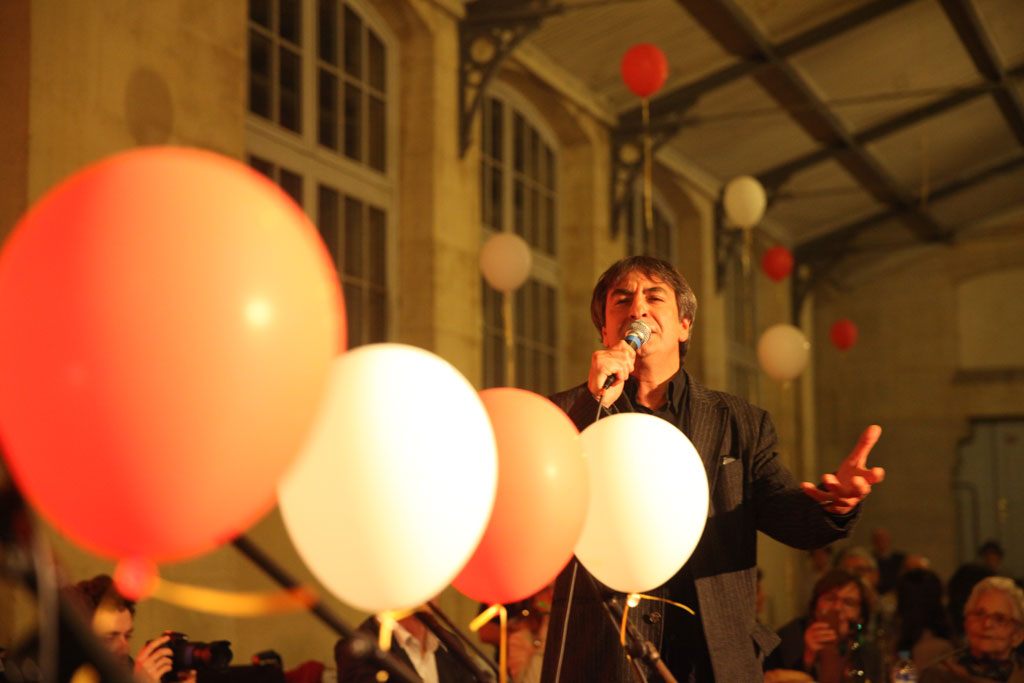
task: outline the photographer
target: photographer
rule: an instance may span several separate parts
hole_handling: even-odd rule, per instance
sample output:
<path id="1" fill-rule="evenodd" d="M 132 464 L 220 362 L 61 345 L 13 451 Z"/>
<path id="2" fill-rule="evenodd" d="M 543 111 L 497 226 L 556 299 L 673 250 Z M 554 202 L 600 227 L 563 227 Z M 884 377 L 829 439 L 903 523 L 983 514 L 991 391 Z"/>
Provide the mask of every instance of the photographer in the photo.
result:
<path id="1" fill-rule="evenodd" d="M 173 652 L 167 645 L 172 636 L 165 634 L 147 642 L 140 650 L 133 661 L 130 655 L 130 643 L 133 633 L 135 602 L 120 596 L 109 575 L 99 575 L 91 579 L 80 582 L 65 589 L 67 597 L 81 608 L 85 619 L 91 623 L 93 631 L 113 655 L 124 660 L 126 665 L 133 668 L 135 679 L 141 683 L 158 683 L 164 675 L 173 670 Z M 195 670 L 178 673 L 178 680 L 195 683 L 196 674 Z"/>

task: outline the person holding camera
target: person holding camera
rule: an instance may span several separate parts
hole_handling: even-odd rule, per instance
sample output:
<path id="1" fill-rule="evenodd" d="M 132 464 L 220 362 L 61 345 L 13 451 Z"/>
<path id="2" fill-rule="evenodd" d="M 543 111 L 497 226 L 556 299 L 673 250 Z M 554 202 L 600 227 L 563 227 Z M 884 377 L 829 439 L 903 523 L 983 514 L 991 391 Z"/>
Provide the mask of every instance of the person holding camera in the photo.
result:
<path id="1" fill-rule="evenodd" d="M 815 585 L 807 616 L 798 618 L 779 629 L 780 645 L 767 657 L 765 681 L 820 681 L 824 683 L 841 683 L 860 680 L 880 680 L 881 666 L 880 654 L 874 646 L 862 638 L 863 628 L 870 616 L 870 605 L 866 586 L 856 575 L 842 569 L 834 569 L 827 572 Z"/>
<path id="2" fill-rule="evenodd" d="M 81 608 L 94 633 L 114 656 L 124 660 L 125 664 L 133 669 L 135 680 L 141 683 L 159 683 L 164 676 L 171 673 L 174 667 L 174 651 L 168 646 L 173 634 L 167 633 L 146 643 L 133 660 L 130 654 L 131 641 L 134 627 L 135 602 L 123 597 L 117 590 L 110 576 L 102 574 L 90 579 L 82 581 L 65 589 L 67 597 Z M 195 683 L 196 671 L 180 671 L 175 680 Z"/>

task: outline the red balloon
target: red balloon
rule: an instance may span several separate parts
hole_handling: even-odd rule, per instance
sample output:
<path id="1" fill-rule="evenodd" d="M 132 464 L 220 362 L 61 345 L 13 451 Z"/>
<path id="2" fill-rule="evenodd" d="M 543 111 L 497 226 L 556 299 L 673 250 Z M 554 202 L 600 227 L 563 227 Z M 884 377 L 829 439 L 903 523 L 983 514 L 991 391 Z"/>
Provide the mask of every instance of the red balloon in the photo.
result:
<path id="1" fill-rule="evenodd" d="M 846 350 L 850 348 L 855 344 L 858 334 L 857 326 L 850 320 L 846 318 L 841 318 L 832 325 L 830 331 L 830 337 L 833 344 L 838 350 Z"/>
<path id="2" fill-rule="evenodd" d="M 658 91 L 665 82 L 668 72 L 668 65 L 664 53 L 655 45 L 643 43 L 634 45 L 625 53 L 620 66 L 623 80 L 629 89 L 637 95 L 643 97 L 648 97 Z"/>
<path id="3" fill-rule="evenodd" d="M 588 499 L 588 475 L 578 432 L 569 418 L 550 401 L 534 393 L 514 388 L 498 388 L 482 391 L 480 395 L 490 417 L 498 447 L 499 474 L 494 508 L 482 539 L 470 560 L 453 582 L 454 587 L 472 599 L 489 604 L 514 602 L 535 594 L 552 581 L 570 560 L 584 523 Z"/>
<path id="4" fill-rule="evenodd" d="M 793 266 L 793 257 L 790 251 L 784 247 L 780 246 L 774 246 L 766 251 L 762 259 L 762 268 L 766 275 L 774 281 L 778 282 L 786 278 L 792 270 Z"/>
<path id="5" fill-rule="evenodd" d="M 344 312 L 337 276 L 318 233 L 297 205 L 269 180 L 244 165 L 211 152 L 155 146 L 119 154 L 78 171 L 44 196 L 18 223 L 0 255 L 0 434 L 12 477 L 30 502 L 59 530 L 97 555 L 158 561 L 183 559 L 212 549 L 246 529 L 274 505 L 277 481 L 302 445 L 325 386 L 330 364 L 345 336 Z"/>

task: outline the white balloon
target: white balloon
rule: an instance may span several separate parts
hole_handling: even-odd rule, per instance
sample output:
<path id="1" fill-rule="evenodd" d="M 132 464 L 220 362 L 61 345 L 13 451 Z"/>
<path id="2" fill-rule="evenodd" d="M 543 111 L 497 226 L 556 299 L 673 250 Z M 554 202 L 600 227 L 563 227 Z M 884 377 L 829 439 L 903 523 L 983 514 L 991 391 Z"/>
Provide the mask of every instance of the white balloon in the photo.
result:
<path id="1" fill-rule="evenodd" d="M 655 416 L 637 413 L 623 413 L 604 418 L 587 427 L 580 435 L 588 464 L 590 484 L 590 501 L 583 531 L 575 549 L 578 560 L 601 582 L 617 591 L 639 593 L 658 587 L 674 575 L 688 560 L 702 535 L 708 511 L 708 483 L 703 463 L 689 439 L 672 424 Z"/>
<path id="2" fill-rule="evenodd" d="M 305 448 L 279 486 L 279 502 L 285 526 L 300 556 L 319 581 L 345 603 L 371 613 L 418 606 L 440 593 L 468 561 L 484 532 L 496 496 L 497 450 L 488 415 L 474 387 L 446 361 L 422 349 L 398 344 L 378 344 L 360 347 L 338 357 L 332 367 L 327 394 Z"/>
<path id="3" fill-rule="evenodd" d="M 759 363 L 766 374 L 777 381 L 789 381 L 800 375 L 806 367 L 810 356 L 810 344 L 803 332 L 795 326 L 787 324 L 777 324 L 768 328 L 762 333 L 757 346 L 757 355 Z"/>
<path id="4" fill-rule="evenodd" d="M 756 178 L 748 175 L 741 175 L 730 180 L 725 187 L 723 194 L 723 203 L 726 215 L 733 224 L 744 229 L 753 228 L 763 217 L 766 207 L 767 200 L 764 188 Z"/>
<path id="5" fill-rule="evenodd" d="M 510 232 L 501 232 L 488 239 L 481 251 L 479 261 L 481 272 L 490 286 L 500 291 L 509 292 L 516 290 L 525 282 L 530 272 L 532 261 L 532 256 L 529 246 L 520 236 Z"/>

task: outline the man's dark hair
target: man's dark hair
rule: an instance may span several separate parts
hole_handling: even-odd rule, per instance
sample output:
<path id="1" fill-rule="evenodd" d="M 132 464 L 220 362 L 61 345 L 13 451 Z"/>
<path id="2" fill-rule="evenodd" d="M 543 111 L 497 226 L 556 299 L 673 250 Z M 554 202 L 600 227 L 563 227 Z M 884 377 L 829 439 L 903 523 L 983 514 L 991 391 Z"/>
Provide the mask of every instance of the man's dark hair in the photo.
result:
<path id="1" fill-rule="evenodd" d="M 101 605 L 117 610 L 128 610 L 134 617 L 135 609 L 135 601 L 123 597 L 117 590 L 111 577 L 105 574 L 100 574 L 90 579 L 79 582 L 70 587 L 69 598 L 77 602 L 90 618 Z"/>
<path id="2" fill-rule="evenodd" d="M 599 333 L 604 326 L 608 291 L 628 273 L 639 272 L 647 277 L 661 281 L 671 286 L 674 292 L 679 312 L 679 319 L 694 320 L 697 307 L 696 297 L 686 280 L 671 263 L 651 256 L 635 255 L 620 260 L 610 266 L 599 279 L 593 291 L 591 305 L 591 318 Z"/>
<path id="3" fill-rule="evenodd" d="M 869 591 L 863 581 L 855 574 L 843 569 L 836 568 L 828 571 L 815 583 L 807 613 L 809 619 L 813 620 L 818 599 L 823 595 L 834 589 L 840 588 L 851 583 L 855 585 L 860 595 L 862 623 L 867 623 L 870 616 Z"/>

